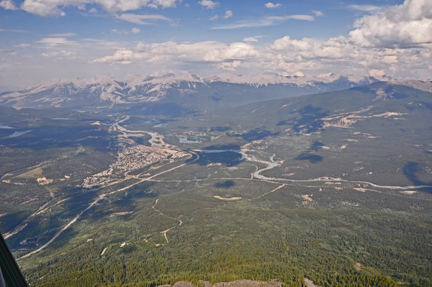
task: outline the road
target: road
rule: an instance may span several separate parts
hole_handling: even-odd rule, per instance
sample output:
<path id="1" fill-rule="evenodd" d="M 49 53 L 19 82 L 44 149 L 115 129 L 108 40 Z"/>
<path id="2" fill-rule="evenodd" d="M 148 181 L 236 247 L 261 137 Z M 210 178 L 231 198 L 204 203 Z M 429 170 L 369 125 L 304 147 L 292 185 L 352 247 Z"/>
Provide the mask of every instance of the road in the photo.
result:
<path id="1" fill-rule="evenodd" d="M 59 236 L 72 225 L 88 210 L 95 205 L 101 200 L 105 198 L 107 195 L 111 195 L 119 192 L 124 191 L 134 186 L 143 182 L 151 180 L 156 177 L 163 174 L 167 173 L 182 167 L 188 164 L 191 164 L 199 159 L 199 155 L 194 152 L 190 152 L 197 157 L 190 162 L 181 164 L 170 169 L 160 172 L 149 177 L 143 179 L 123 188 L 116 190 L 106 194 L 102 194 L 92 201 L 86 209 L 82 211 L 76 216 L 70 222 L 64 226 L 46 243 L 39 248 L 17 259 L 18 260 L 26 258 L 41 251 L 47 247 Z M 126 120 L 126 118 L 116 123 L 119 128 L 122 128 L 118 124 Z M 162 232 L 168 242 L 167 238 L 166 233 L 169 229 Z M 156 145 L 153 142 L 152 145 Z M 15 233 L 20 231 L 19 229 Z M 129 132 L 131 131 L 124 129 Z M 143 130 L 139 132 L 144 132 Z M 25 226 L 21 228 L 22 230 Z M 36 211 L 34 214 L 38 212 Z M 12 234 L 8 236 L 12 236 Z"/>

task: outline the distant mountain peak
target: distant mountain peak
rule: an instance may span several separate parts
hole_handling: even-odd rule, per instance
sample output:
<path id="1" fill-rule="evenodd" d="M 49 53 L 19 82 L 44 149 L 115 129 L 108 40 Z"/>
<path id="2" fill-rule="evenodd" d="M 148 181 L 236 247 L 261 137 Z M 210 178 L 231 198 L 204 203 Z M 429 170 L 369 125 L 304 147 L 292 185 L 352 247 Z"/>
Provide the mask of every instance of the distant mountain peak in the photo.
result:
<path id="1" fill-rule="evenodd" d="M 82 78 L 70 80 L 61 78 L 54 78 L 31 86 L 23 90 L 9 93 L 3 93 L 0 97 L 0 105 L 12 106 L 16 108 L 28 107 L 45 108 L 50 106 L 80 108 L 84 107 L 110 108 L 118 104 L 131 104 L 153 102 L 159 102 L 176 89 L 182 93 L 193 93 L 193 90 L 202 89 L 209 91 L 216 85 L 227 84 L 244 85 L 246 90 L 261 87 L 269 87 L 280 85 L 282 90 L 285 89 L 284 95 L 300 95 L 308 93 L 316 93 L 361 86 L 383 80 L 372 77 L 363 77 L 348 75 L 337 75 L 332 73 L 322 74 L 315 76 L 288 76 L 266 71 L 265 72 L 253 75 L 235 75 L 228 72 L 206 77 L 201 77 L 194 74 L 186 74 L 176 75 L 172 73 L 168 73 L 161 75 L 151 75 L 143 76 L 129 74 L 121 78 L 116 79 L 102 74 L 87 78 Z M 269 95 L 266 97 L 274 97 L 279 95 Z"/>

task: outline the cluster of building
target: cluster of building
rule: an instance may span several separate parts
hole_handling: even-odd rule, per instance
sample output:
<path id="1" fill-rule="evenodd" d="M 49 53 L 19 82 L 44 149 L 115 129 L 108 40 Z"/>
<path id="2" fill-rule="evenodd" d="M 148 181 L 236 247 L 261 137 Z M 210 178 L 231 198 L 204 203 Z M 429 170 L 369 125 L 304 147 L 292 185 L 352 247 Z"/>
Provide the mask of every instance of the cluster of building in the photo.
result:
<path id="1" fill-rule="evenodd" d="M 159 161 L 167 159 L 176 159 L 188 156 L 188 154 L 184 152 L 176 150 L 156 147 L 150 147 L 142 145 L 135 145 L 137 146 L 127 147 L 118 153 L 116 162 L 110 165 L 110 167 L 106 170 L 84 179 L 83 186 L 85 188 L 89 188 L 97 186 L 102 186 L 114 181 L 118 180 L 120 175 L 127 175 L 127 173 L 144 167 Z"/>

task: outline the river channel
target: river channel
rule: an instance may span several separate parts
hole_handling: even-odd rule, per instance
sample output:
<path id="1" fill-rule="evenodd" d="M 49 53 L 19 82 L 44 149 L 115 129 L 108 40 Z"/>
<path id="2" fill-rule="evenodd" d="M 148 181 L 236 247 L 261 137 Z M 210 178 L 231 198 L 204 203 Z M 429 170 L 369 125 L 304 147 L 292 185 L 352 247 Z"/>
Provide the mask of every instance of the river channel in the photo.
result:
<path id="1" fill-rule="evenodd" d="M 352 181 L 341 179 L 329 179 L 325 178 L 311 179 L 300 180 L 283 178 L 268 177 L 260 174 L 263 172 L 280 166 L 280 163 L 274 161 L 275 153 L 270 157 L 270 161 L 265 161 L 259 160 L 254 156 L 248 157 L 245 151 L 233 150 L 228 149 L 218 150 L 219 149 L 211 150 L 202 150 L 194 149 L 193 152 L 208 153 L 213 153 L 234 152 L 239 153 L 241 156 L 240 160 L 246 160 L 263 164 L 267 165 L 267 167 L 258 170 L 253 173 L 254 178 L 263 180 L 272 181 L 299 182 L 340 182 L 361 184 L 365 184 L 373 187 L 378 188 L 397 190 L 419 189 L 422 188 L 432 188 L 432 185 L 408 186 L 392 186 L 380 185 L 369 182 L 363 181 Z M 134 131 L 129 130 L 122 127 L 119 124 L 130 119 L 131 117 L 127 116 L 114 124 L 117 129 L 121 131 L 132 133 L 144 133 L 149 134 L 152 138 L 148 141 L 152 146 L 163 147 L 153 142 L 156 138 L 156 133 L 146 131 L 142 131 L 138 130 Z"/>

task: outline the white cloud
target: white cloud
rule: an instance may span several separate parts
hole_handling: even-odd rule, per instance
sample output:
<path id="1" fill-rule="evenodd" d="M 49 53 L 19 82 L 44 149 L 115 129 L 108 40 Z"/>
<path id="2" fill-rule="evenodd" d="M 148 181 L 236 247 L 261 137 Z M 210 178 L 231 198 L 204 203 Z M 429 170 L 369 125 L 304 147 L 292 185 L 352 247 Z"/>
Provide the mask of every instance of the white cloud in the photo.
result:
<path id="1" fill-rule="evenodd" d="M 241 28 L 260 27 L 276 25 L 277 24 L 291 19 L 298 20 L 314 21 L 314 17 L 309 15 L 288 15 L 284 16 L 268 16 L 260 19 L 244 21 L 240 21 L 232 24 L 226 25 L 221 25 L 210 28 L 212 29 L 236 29 Z"/>
<path id="2" fill-rule="evenodd" d="M 141 25 L 154 25 L 154 23 L 150 22 L 146 22 L 149 21 L 159 20 L 168 21 L 172 21 L 172 20 L 168 18 L 161 15 L 141 15 L 128 13 L 124 13 L 119 16 L 115 16 L 119 19 L 129 22 Z"/>
<path id="3" fill-rule="evenodd" d="M 296 39 L 287 36 L 276 40 L 271 44 L 262 44 L 252 41 L 248 43 L 233 43 L 227 44 L 215 41 L 184 43 L 177 43 L 173 41 L 158 43 L 111 42 L 93 39 L 83 39 L 72 41 L 65 38 L 44 38 L 37 42 L 35 47 L 26 51 L 25 65 L 19 65 L 20 55 L 8 54 L 3 65 L 11 65 L 7 70 L 8 76 L 0 76 L 0 82 L 17 85 L 21 85 L 17 79 L 34 81 L 56 76 L 77 77 L 90 76 L 96 73 L 112 72 L 114 76 L 121 76 L 128 73 L 147 74 L 173 72 L 179 74 L 185 71 L 202 75 L 216 74 L 226 70 L 242 74 L 252 74 L 264 71 L 270 71 L 285 75 L 304 74 L 344 73 L 362 75 L 379 71 L 388 75 L 406 75 L 413 71 L 421 75 L 430 75 L 429 68 L 432 64 L 431 50 L 426 48 L 407 49 L 393 48 L 371 48 L 359 46 L 342 36 L 325 41 L 310 38 Z M 40 70 L 42 65 L 48 74 L 41 75 Z M 245 39 L 259 39 L 260 35 Z M 42 58 L 40 49 L 44 49 Z M 67 71 L 63 68 L 68 65 Z M 30 55 L 35 50 L 34 56 Z"/>
<path id="4" fill-rule="evenodd" d="M 260 41 L 256 38 L 258 37 L 246 37 L 248 38 L 244 38 L 243 41 L 244 42 L 256 42 Z"/>
<path id="5" fill-rule="evenodd" d="M 202 0 L 198 2 L 201 6 L 206 7 L 208 9 L 213 9 L 218 6 L 219 6 L 219 2 L 214 2 L 210 0 Z"/>
<path id="6" fill-rule="evenodd" d="M 102 9 L 110 13 L 119 13 L 132 10 L 136 10 L 147 7 L 154 8 L 163 8 L 176 7 L 178 3 L 182 3 L 182 0 L 25 0 L 21 5 L 21 9 L 33 14 L 46 17 L 47 16 L 61 16 L 66 14 L 59 9 L 66 6 L 74 6 L 83 9 L 85 4 L 95 4 L 100 5 Z"/>
<path id="7" fill-rule="evenodd" d="M 22 48 L 26 48 L 31 47 L 31 45 L 26 43 L 22 43 L 24 44 L 15 45 L 14 47 Z"/>
<path id="8" fill-rule="evenodd" d="M 0 32 L 8 32 L 23 33 L 29 33 L 32 31 L 22 30 L 6 29 L 0 29 Z"/>
<path id="9" fill-rule="evenodd" d="M 220 15 L 215 15 L 209 18 L 210 21 L 213 21 L 219 19 L 221 17 L 225 19 L 227 19 L 233 16 L 233 15 L 232 11 L 229 10 L 225 12 L 225 14 L 218 16 Z"/>
<path id="10" fill-rule="evenodd" d="M 66 58 L 70 59 L 74 59 L 76 55 L 76 53 L 69 51 L 57 51 L 55 52 L 50 52 L 42 53 L 42 56 L 46 57 L 57 58 L 58 58 L 58 60 L 64 59 Z"/>
<path id="11" fill-rule="evenodd" d="M 383 7 L 371 5 L 349 5 L 348 8 L 354 10 L 362 11 L 364 12 L 377 13 L 382 11 L 383 9 Z"/>
<path id="12" fill-rule="evenodd" d="M 92 8 L 87 12 L 92 13 L 98 13 L 98 10 L 96 8 Z"/>
<path id="13" fill-rule="evenodd" d="M 129 32 L 124 30 L 113 29 L 109 32 L 116 34 L 129 34 Z"/>
<path id="14" fill-rule="evenodd" d="M 68 38 L 63 33 L 44 38 L 34 43 L 21 54 L 21 49 L 16 48 L 14 53 L 5 54 L 5 51 L 0 51 L 0 66 L 5 67 L 0 72 L 0 84 L 19 85 L 23 82 L 42 80 L 48 77 L 62 76 L 71 77 L 81 77 L 99 73 L 112 72 L 114 76 L 121 76 L 128 73 L 141 74 L 150 74 L 171 72 L 178 73 L 188 72 L 203 75 L 216 74 L 226 70 L 241 74 L 252 74 L 264 71 L 270 71 L 286 75 L 341 73 L 360 75 L 370 74 L 377 76 L 385 74 L 398 77 L 409 76 L 413 73 L 418 77 L 431 78 L 432 56 L 432 45 L 413 41 L 413 30 L 407 29 L 414 23 L 425 23 L 424 27 L 420 25 L 416 30 L 425 42 L 431 34 L 427 24 L 431 17 L 430 6 L 426 1 L 416 0 L 406 0 L 403 5 L 389 7 L 382 14 L 365 16 L 358 21 L 349 38 L 341 36 L 323 40 L 308 38 L 298 39 L 288 36 L 282 37 L 269 44 L 259 42 L 260 36 L 245 37 L 242 43 L 224 43 L 216 41 L 177 43 L 173 40 L 161 43 L 112 42 L 93 39 Z M 246 22 L 238 22 L 224 28 L 269 26 L 285 21 L 298 19 L 305 20 L 314 20 L 310 15 L 289 15 L 288 16 L 266 17 Z M 171 21 L 167 18 L 161 20 L 159 15 L 141 15 L 129 14 L 134 16 L 126 16 L 129 20 L 137 19 L 142 22 L 159 21 Z M 363 38 L 356 38 L 359 31 L 363 33 Z M 45 72 L 40 74 L 40 67 L 44 67 Z M 134 29 L 125 31 L 132 35 Z M 380 24 L 385 24 L 382 32 Z M 146 19 L 141 17 L 149 17 L 154 19 Z"/>
<path id="15" fill-rule="evenodd" d="M 220 69 L 221 68 L 225 70 L 235 71 L 237 67 L 238 68 L 241 64 L 243 62 L 236 60 L 234 61 L 228 62 L 224 62 L 220 65 Z"/>
<path id="16" fill-rule="evenodd" d="M 130 32 L 125 30 L 112 29 L 110 32 L 116 34 L 126 34 L 124 35 L 132 34 L 136 34 L 140 32 L 141 30 L 137 28 L 133 28 Z"/>
<path id="17" fill-rule="evenodd" d="M 106 56 L 102 58 L 96 59 L 91 62 L 95 63 L 116 62 L 120 64 L 128 64 L 132 63 L 132 60 L 141 59 L 146 56 L 145 55 L 138 53 L 134 53 L 132 50 L 128 49 L 122 49 L 124 50 L 119 50 L 115 52 L 113 56 Z"/>
<path id="18" fill-rule="evenodd" d="M 428 67 L 432 61 L 430 48 L 416 49 L 404 49 L 398 48 L 388 49 L 363 47 L 352 42 L 342 36 L 325 41 L 305 38 L 300 40 L 291 38 L 287 36 L 275 41 L 272 45 L 268 46 L 266 55 L 271 63 L 269 67 L 273 66 L 273 70 L 279 70 L 289 73 L 300 70 L 306 74 L 316 73 L 318 70 L 322 73 L 330 71 L 337 73 L 359 74 L 363 75 L 371 69 L 382 70 L 389 75 L 406 75 L 407 71 L 414 70 L 424 75 L 428 73 Z"/>
<path id="19" fill-rule="evenodd" d="M 265 4 L 265 7 L 268 8 L 278 8 L 283 5 L 279 3 L 275 4 L 274 4 L 270 2 L 269 2 Z"/>
<path id="20" fill-rule="evenodd" d="M 55 47 L 61 47 L 72 46 L 77 45 L 77 42 L 68 40 L 65 38 L 60 37 L 56 38 L 44 38 L 36 42 L 37 43 L 43 44 L 46 47 L 52 48 Z"/>
<path id="21" fill-rule="evenodd" d="M 299 55 L 302 60 L 311 59 L 320 59 L 318 58 L 337 59 L 355 57 L 360 55 L 354 46 L 350 45 L 347 39 L 341 36 L 337 38 L 332 38 L 327 41 L 315 40 L 317 39 L 304 38 L 300 40 L 292 39 L 288 36 L 284 37 L 276 40 L 273 44 L 269 46 L 269 49 L 281 55 L 284 54 L 286 59 L 295 60 Z"/>
<path id="22" fill-rule="evenodd" d="M 383 70 L 372 69 L 370 70 L 369 71 L 369 75 L 375 77 L 379 76 L 383 76 L 385 75 L 385 71 Z"/>
<path id="23" fill-rule="evenodd" d="M 398 56 L 391 55 L 387 55 L 386 57 L 385 55 L 382 61 L 383 62 L 389 64 L 394 64 L 398 62 L 397 57 Z"/>
<path id="24" fill-rule="evenodd" d="M 161 6 L 163 8 L 173 8 L 177 6 L 177 1 L 179 4 L 183 1 L 181 0 L 152 0 L 153 4 Z"/>
<path id="25" fill-rule="evenodd" d="M 125 64 L 150 63 L 157 64 L 161 67 L 170 67 L 181 66 L 193 63 L 199 64 L 207 63 L 206 65 L 217 67 L 223 69 L 231 69 L 238 68 L 243 62 L 247 62 L 260 56 L 260 52 L 251 45 L 244 43 L 233 43 L 229 45 L 213 41 L 193 43 L 182 43 L 178 44 L 174 42 L 170 41 L 169 42 L 152 44 L 140 43 L 133 48 L 126 48 L 118 49 L 114 54 L 94 59 L 91 63 Z"/>
<path id="26" fill-rule="evenodd" d="M 244 60 L 251 57 L 258 57 L 260 54 L 252 45 L 244 43 L 238 42 L 237 43 L 233 43 L 229 46 L 221 49 L 213 49 L 209 51 L 205 54 L 203 60 L 211 62 L 223 62 L 227 60 L 231 61 L 236 60 Z"/>
<path id="27" fill-rule="evenodd" d="M 21 9 L 33 14 L 35 14 L 41 16 L 57 16 L 61 15 L 61 11 L 57 8 L 57 3 L 49 1 L 40 1 L 40 2 L 36 0 L 25 0 L 21 5 Z"/>
<path id="28" fill-rule="evenodd" d="M 318 10 L 312 10 L 312 13 L 317 17 L 324 16 L 325 14 Z"/>
<path id="29" fill-rule="evenodd" d="M 0 1 L 0 7 L 7 10 L 16 10 L 18 9 L 15 5 L 12 0 L 4 0 Z"/>
<path id="30" fill-rule="evenodd" d="M 307 15 L 289 15 L 287 16 L 269 16 L 268 19 L 273 20 L 280 21 L 284 21 L 292 19 L 301 20 L 309 21 L 313 21 L 315 20 L 313 16 Z"/>
<path id="31" fill-rule="evenodd" d="M 61 33 L 59 34 L 50 34 L 47 36 L 54 37 L 72 37 L 78 35 L 75 33 Z"/>
<path id="32" fill-rule="evenodd" d="M 401 5 L 392 6 L 386 9 L 383 14 L 378 14 L 365 16 L 355 21 L 354 26 L 356 29 L 349 33 L 351 41 L 359 45 L 367 47 L 410 47 L 432 42 L 432 1 L 428 0 L 407 0 Z"/>

